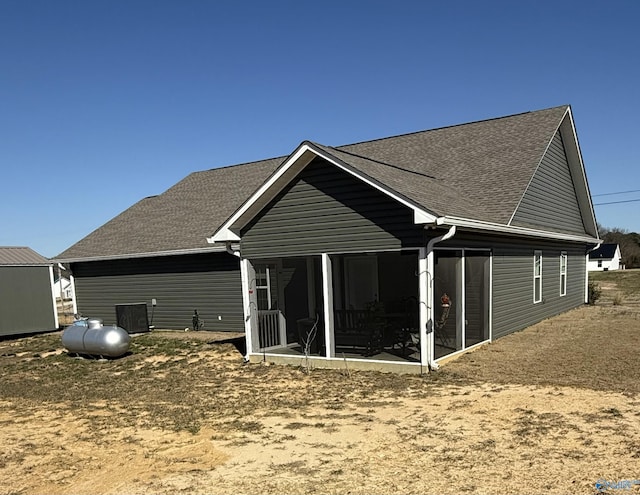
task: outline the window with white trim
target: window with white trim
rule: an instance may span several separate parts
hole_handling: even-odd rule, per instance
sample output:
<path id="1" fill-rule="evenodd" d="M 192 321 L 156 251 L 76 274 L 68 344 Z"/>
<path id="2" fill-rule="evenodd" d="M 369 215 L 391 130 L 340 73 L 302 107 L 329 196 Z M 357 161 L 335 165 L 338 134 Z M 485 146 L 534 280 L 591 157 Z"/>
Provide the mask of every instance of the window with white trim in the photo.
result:
<path id="1" fill-rule="evenodd" d="M 536 250 L 534 253 L 534 265 L 533 288 L 533 300 L 534 304 L 542 302 L 542 251 Z"/>
<path id="2" fill-rule="evenodd" d="M 272 310 L 272 305 L 271 280 L 270 266 L 260 265 L 255 268 L 256 287 L 257 305 L 259 310 Z"/>
<path id="3" fill-rule="evenodd" d="M 560 296 L 566 296 L 567 276 L 567 264 L 568 258 L 566 252 L 561 252 L 560 257 Z"/>

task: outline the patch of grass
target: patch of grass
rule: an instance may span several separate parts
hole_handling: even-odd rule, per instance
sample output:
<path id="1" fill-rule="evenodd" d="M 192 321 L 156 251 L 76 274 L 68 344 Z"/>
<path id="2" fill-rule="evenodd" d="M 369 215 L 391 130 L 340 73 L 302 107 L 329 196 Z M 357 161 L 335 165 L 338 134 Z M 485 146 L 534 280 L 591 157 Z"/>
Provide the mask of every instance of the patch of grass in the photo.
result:
<path id="1" fill-rule="evenodd" d="M 300 422 L 289 422 L 291 423 L 287 423 L 284 427 L 284 429 L 295 430 L 311 426 L 309 424 Z"/>
<path id="2" fill-rule="evenodd" d="M 262 431 L 264 427 L 261 422 L 255 421 L 245 421 L 238 419 L 237 419 L 223 423 L 224 427 L 232 429 L 238 431 L 250 433 L 258 433 Z"/>
<path id="3" fill-rule="evenodd" d="M 544 436 L 552 433 L 561 434 L 566 429 L 567 424 L 562 415 L 555 413 L 536 413 L 531 410 L 524 410 L 516 420 L 516 427 L 514 434 L 520 437 L 531 437 Z"/>
<path id="4" fill-rule="evenodd" d="M 588 296 L 587 300 L 589 305 L 595 305 L 600 298 L 602 294 L 602 290 L 599 284 L 598 284 L 593 281 L 589 281 L 588 286 Z"/>
<path id="5" fill-rule="evenodd" d="M 634 269 L 636 270 L 623 270 L 600 272 L 591 272 L 589 275 L 590 280 L 597 282 L 607 282 L 614 283 L 617 289 L 621 291 L 626 295 L 640 295 L 640 270 Z"/>
<path id="6" fill-rule="evenodd" d="M 603 409 L 602 412 L 607 415 L 611 417 L 622 417 L 623 415 L 617 408 L 613 407 L 611 408 Z"/>

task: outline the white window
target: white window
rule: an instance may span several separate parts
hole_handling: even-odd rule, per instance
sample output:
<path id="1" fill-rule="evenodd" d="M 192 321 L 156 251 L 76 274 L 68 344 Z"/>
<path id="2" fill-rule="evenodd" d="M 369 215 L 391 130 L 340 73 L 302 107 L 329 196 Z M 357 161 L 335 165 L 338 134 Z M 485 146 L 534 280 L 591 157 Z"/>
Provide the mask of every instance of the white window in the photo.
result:
<path id="1" fill-rule="evenodd" d="M 535 250 L 534 253 L 534 268 L 533 287 L 534 303 L 540 303 L 542 300 L 542 251 Z"/>
<path id="2" fill-rule="evenodd" d="M 257 305 L 259 310 L 272 310 L 272 304 L 271 281 L 270 267 L 262 265 L 263 266 L 256 266 L 255 272 L 256 280 L 256 287 Z"/>
<path id="3" fill-rule="evenodd" d="M 566 296 L 567 274 L 567 252 L 561 252 L 560 257 L 560 296 Z"/>

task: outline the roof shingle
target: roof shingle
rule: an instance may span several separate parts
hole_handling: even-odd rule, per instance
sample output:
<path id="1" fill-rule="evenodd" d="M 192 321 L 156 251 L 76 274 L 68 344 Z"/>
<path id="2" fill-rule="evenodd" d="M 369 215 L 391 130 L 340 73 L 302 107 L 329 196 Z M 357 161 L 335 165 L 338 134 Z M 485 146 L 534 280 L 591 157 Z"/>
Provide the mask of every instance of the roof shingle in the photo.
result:
<path id="1" fill-rule="evenodd" d="M 336 147 L 313 145 L 437 216 L 459 217 L 507 225 L 568 108 L 562 106 L 549 109 Z M 160 195 L 143 199 L 57 256 L 62 260 L 116 257 L 212 248 L 205 240 L 232 215 L 276 170 L 285 161 L 286 156 L 256 162 L 193 173 Z"/>

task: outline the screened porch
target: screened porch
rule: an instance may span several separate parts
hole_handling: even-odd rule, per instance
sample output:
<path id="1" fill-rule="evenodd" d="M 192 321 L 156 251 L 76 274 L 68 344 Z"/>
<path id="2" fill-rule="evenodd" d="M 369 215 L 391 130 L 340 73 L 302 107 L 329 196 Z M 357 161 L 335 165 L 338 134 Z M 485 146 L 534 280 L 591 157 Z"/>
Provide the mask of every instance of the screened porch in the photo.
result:
<path id="1" fill-rule="evenodd" d="M 327 335 L 325 297 L 320 256 L 252 261 L 255 277 L 257 339 L 254 344 L 254 352 L 274 354 L 395 361 L 420 362 L 420 349 L 418 332 L 419 310 L 418 299 L 417 250 L 409 251 L 336 255 L 330 256 L 331 272 L 331 283 L 328 287 L 331 301 L 331 332 Z"/>

